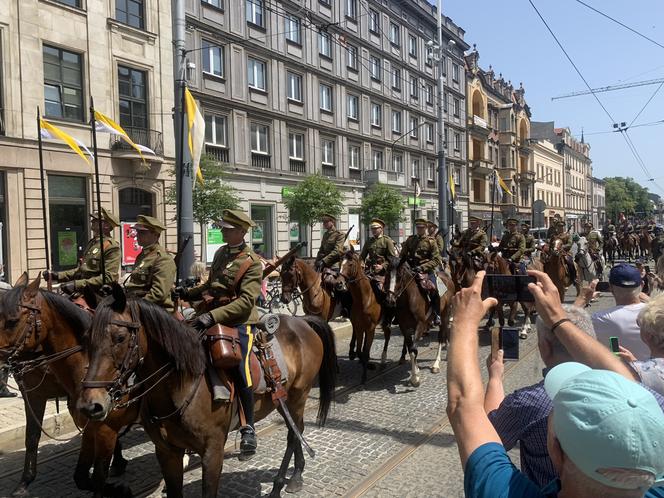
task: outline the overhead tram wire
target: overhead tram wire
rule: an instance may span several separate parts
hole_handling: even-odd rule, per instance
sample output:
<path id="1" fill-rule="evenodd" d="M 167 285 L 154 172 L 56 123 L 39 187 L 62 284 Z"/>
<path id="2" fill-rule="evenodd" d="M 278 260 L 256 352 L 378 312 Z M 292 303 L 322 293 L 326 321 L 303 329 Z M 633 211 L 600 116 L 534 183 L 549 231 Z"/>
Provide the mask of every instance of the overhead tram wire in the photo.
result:
<path id="1" fill-rule="evenodd" d="M 597 95 L 572 59 L 571 57 L 540 12 L 535 5 L 532 0 L 528 0 L 528 1 L 559 47 L 584 83 L 602 109 L 611 121 L 612 126 L 616 121 Z M 628 134 L 626 128 L 619 129 L 621 135 L 627 143 L 628 147 L 635 158 L 637 163 L 646 175 L 648 179 L 652 177 L 641 157 Z M 664 192 L 657 184 L 653 182 L 658 188 Z"/>
<path id="2" fill-rule="evenodd" d="M 643 112 L 654 98 L 664 85 L 664 80 L 655 90 L 648 100 L 633 119 L 628 126 L 628 128 L 632 127 L 633 124 Z"/>

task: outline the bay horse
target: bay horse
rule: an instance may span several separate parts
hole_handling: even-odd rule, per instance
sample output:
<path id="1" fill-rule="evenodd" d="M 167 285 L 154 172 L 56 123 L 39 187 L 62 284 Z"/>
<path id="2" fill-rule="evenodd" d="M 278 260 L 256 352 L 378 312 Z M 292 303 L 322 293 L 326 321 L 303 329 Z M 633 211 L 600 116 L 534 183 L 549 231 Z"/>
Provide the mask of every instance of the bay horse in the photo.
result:
<path id="1" fill-rule="evenodd" d="M 303 306 L 305 314 L 318 316 L 327 322 L 335 317 L 336 301 L 322 285 L 321 274 L 316 272 L 312 264 L 308 261 L 298 258 L 294 255 L 283 263 L 280 275 L 282 287 L 281 301 L 287 305 L 291 300 L 294 289 L 299 289 L 302 296 Z"/>
<path id="2" fill-rule="evenodd" d="M 622 255 L 623 258 L 627 257 L 630 262 L 635 255 L 635 251 L 639 246 L 639 239 L 637 234 L 629 233 L 623 233 L 623 234 L 619 241 Z"/>
<path id="3" fill-rule="evenodd" d="M 395 309 L 395 315 L 404 339 L 400 362 L 404 361 L 407 352 L 410 360 L 411 370 L 409 381 L 414 387 L 420 386 L 419 368 L 417 364 L 417 343 L 428 330 L 433 318 L 430 307 L 429 299 L 423 295 L 416 280 L 417 276 L 406 261 L 400 264 L 398 258 L 391 258 L 390 265 L 390 271 L 386 277 L 385 285 L 386 293 L 386 305 Z M 431 368 L 432 373 L 439 373 L 443 346 L 447 346 L 449 339 L 449 331 L 452 308 L 452 301 L 456 288 L 454 282 L 443 272 L 439 272 L 438 276 L 447 288 L 446 292 L 440 296 L 440 324 L 438 334 L 438 348 L 436 358 Z M 386 334 L 383 355 L 384 363 L 390 336 Z"/>
<path id="4" fill-rule="evenodd" d="M 551 279 L 558 291 L 561 302 L 563 302 L 566 290 L 571 284 L 566 265 L 565 255 L 562 250 L 562 241 L 559 239 L 555 239 L 553 245 L 549 249 L 548 255 L 543 265 L 544 271 Z"/>
<path id="5" fill-rule="evenodd" d="M 605 239 L 603 246 L 603 250 L 605 261 L 613 263 L 615 259 L 616 253 L 618 251 L 619 245 L 614 235 L 608 235 Z"/>
<path id="6" fill-rule="evenodd" d="M 354 358 L 355 352 L 354 348 L 357 344 L 357 354 L 362 365 L 362 385 L 367 381 L 367 369 L 373 367 L 369 364 L 371 347 L 374 339 L 375 329 L 381 318 L 381 306 L 378 301 L 373 290 L 369 279 L 365 273 L 357 253 L 352 248 L 342 257 L 340 272 L 336 285 L 336 289 L 341 292 L 350 292 L 352 300 L 351 314 L 350 318 L 353 330 L 353 339 L 350 346 L 349 358 Z M 383 332 L 387 335 L 391 332 Z"/>
<path id="7" fill-rule="evenodd" d="M 646 261 L 651 259 L 652 249 L 652 245 L 653 237 L 651 233 L 646 228 L 642 228 L 639 238 L 639 242 L 640 254 L 642 258 L 645 257 Z"/>
<path id="8" fill-rule="evenodd" d="M 449 260 L 451 277 L 458 289 L 470 287 L 474 280 L 476 274 L 476 270 L 473 258 L 470 253 L 462 250 L 453 249 L 447 253 L 450 257 Z"/>
<path id="9" fill-rule="evenodd" d="M 26 414 L 26 450 L 24 470 L 20 484 L 13 495 L 20 496 L 27 493 L 27 486 L 36 477 L 36 459 L 46 401 L 55 394 L 60 397 L 67 397 L 69 411 L 78 428 L 82 427 L 82 442 L 74 475 L 74 481 L 79 489 L 93 491 L 95 496 L 109 495 L 124 496 L 130 494 L 129 488 L 122 484 L 105 483 L 113 456 L 112 475 L 120 475 L 128 464 L 122 456 L 118 433 L 121 428 L 135 422 L 138 416 L 138 407 L 115 411 L 105 422 L 89 422 L 70 401 L 77 399 L 81 389 L 80 381 L 85 374 L 88 362 L 86 350 L 85 334 L 92 321 L 91 315 L 63 296 L 39 289 L 40 277 L 26 285 L 27 278 L 26 274 L 12 289 L 7 291 L 0 300 L 0 350 L 10 352 L 8 361 L 17 378 L 17 382 L 23 394 Z M 92 481 L 88 472 L 93 467 Z M 29 360 L 21 361 L 27 355 L 31 356 Z M 40 383 L 42 377 L 49 382 Z M 17 356 L 16 362 L 11 356 Z"/>
<path id="10" fill-rule="evenodd" d="M 146 385 L 141 405 L 141 412 L 144 428 L 155 445 L 155 451 L 166 485 L 168 497 L 181 497 L 183 493 L 183 456 L 186 448 L 200 454 L 202 467 L 202 497 L 216 498 L 224 459 L 224 448 L 229 431 L 238 427 L 236 399 L 228 403 L 214 403 L 206 370 L 207 355 L 198 333 L 160 307 L 141 299 L 128 299 L 119 284 L 112 284 L 112 294 L 98 306 L 91 326 L 90 364 L 78 402 L 79 408 L 93 420 L 102 420 L 112 415 L 117 394 L 128 391 L 127 380 L 134 374 L 137 383 Z M 318 317 L 309 316 L 302 318 L 282 315 L 276 335 L 288 366 L 288 379 L 284 387 L 288 395 L 285 402 L 298 429 L 303 432 L 305 403 L 317 377 L 320 389 L 320 399 L 317 419 L 319 424 L 324 425 L 333 399 L 336 382 L 336 356 L 333 332 L 327 323 Z M 304 459 L 302 447 L 294 432 L 289 427 L 287 447 L 272 492 L 272 496 L 279 496 L 291 458 L 295 453 L 295 471 L 288 484 L 287 491 L 294 492 L 301 490 Z M 255 393 L 255 420 L 261 420 L 276 408 L 269 390 L 262 394 Z"/>

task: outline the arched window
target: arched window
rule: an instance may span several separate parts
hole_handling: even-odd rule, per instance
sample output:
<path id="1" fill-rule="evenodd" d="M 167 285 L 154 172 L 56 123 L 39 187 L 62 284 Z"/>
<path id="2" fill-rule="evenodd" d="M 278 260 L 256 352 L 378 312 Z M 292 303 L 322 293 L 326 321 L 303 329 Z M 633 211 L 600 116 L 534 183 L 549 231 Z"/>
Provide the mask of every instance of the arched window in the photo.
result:
<path id="1" fill-rule="evenodd" d="M 138 215 L 143 215 L 154 216 L 154 193 L 142 189 L 131 187 L 120 189 L 119 194 L 120 217 L 121 221 L 135 221 Z"/>

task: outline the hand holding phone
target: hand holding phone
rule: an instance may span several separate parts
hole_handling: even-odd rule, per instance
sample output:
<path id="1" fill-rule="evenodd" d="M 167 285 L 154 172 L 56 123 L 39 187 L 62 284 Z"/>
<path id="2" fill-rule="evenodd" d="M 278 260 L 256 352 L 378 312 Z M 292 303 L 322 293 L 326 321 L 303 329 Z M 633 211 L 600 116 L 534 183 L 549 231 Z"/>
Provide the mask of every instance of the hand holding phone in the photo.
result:
<path id="1" fill-rule="evenodd" d="M 609 292 L 610 290 L 610 283 L 607 281 L 601 281 L 597 283 L 595 290 L 599 292 Z"/>
<path id="2" fill-rule="evenodd" d="M 609 338 L 610 348 L 611 352 L 612 352 L 617 355 L 620 351 L 620 346 L 618 337 L 613 336 Z"/>
<path id="3" fill-rule="evenodd" d="M 503 359 L 507 361 L 510 360 L 515 361 L 519 359 L 519 328 L 503 327 L 500 330 L 500 347 L 503 351 Z"/>

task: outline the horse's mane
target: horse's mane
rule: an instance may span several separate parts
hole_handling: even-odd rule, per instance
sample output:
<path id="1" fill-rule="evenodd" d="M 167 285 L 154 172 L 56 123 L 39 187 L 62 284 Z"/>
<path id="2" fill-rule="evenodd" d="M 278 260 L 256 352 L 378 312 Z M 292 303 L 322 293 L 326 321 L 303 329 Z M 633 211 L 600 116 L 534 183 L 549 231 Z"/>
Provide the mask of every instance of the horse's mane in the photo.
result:
<path id="1" fill-rule="evenodd" d="M 84 341 L 88 330 L 92 322 L 92 315 L 73 303 L 66 297 L 47 291 L 41 291 L 41 294 L 45 301 L 67 321 L 71 324 L 74 331 L 80 341 Z"/>
<path id="2" fill-rule="evenodd" d="M 176 319 L 169 313 L 159 306 L 142 299 L 128 299 L 127 304 L 141 323 L 147 335 L 157 343 L 170 359 L 178 374 L 183 375 L 197 376 L 202 374 L 206 367 L 206 360 L 202 344 L 197 333 L 191 328 Z M 104 338 L 106 325 L 114 318 L 113 299 L 110 295 L 97 307 L 91 330 L 91 340 L 96 342 Z"/>

